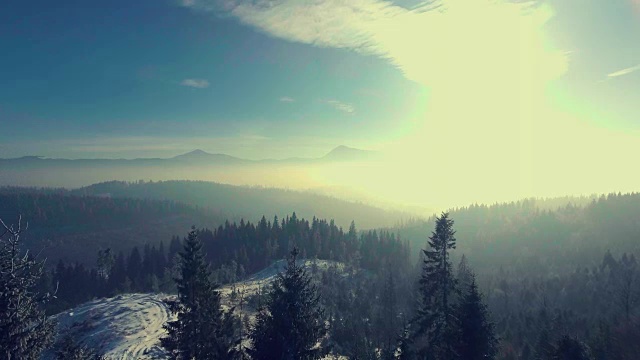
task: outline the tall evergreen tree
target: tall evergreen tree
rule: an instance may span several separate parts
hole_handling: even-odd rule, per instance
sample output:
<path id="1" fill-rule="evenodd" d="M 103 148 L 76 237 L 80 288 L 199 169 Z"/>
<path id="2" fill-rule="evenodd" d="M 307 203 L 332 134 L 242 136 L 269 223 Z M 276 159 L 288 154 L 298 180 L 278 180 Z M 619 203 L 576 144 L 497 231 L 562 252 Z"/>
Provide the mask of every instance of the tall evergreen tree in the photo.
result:
<path id="1" fill-rule="evenodd" d="M 115 258 L 112 253 L 110 247 L 105 250 L 100 249 L 98 252 L 98 257 L 97 261 L 98 273 L 103 279 L 108 279 L 110 275 L 115 262 Z"/>
<path id="2" fill-rule="evenodd" d="M 31 360 L 39 359 L 41 352 L 52 343 L 54 332 L 54 323 L 50 321 L 41 308 L 41 304 L 46 298 L 38 294 L 35 289 L 43 273 L 44 262 L 39 262 L 27 253 L 22 253 L 20 249 L 20 236 L 23 230 L 19 219 L 17 226 L 8 226 L 0 219 L 0 358 L 10 360 Z"/>
<path id="3" fill-rule="evenodd" d="M 381 355 L 381 359 L 394 359 L 397 346 L 397 341 L 399 334 L 399 324 L 397 316 L 397 312 L 398 306 L 396 296 L 396 287 L 393 273 L 389 272 L 385 280 L 380 293 L 380 307 L 377 313 L 377 319 L 376 329 L 379 335 L 378 338 Z"/>
<path id="4" fill-rule="evenodd" d="M 592 357 L 588 348 L 584 343 L 575 338 L 566 335 L 559 339 L 556 345 L 550 360 L 591 360 Z"/>
<path id="5" fill-rule="evenodd" d="M 56 360 L 107 360 L 103 355 L 99 354 L 96 350 L 84 345 L 77 343 L 71 335 L 66 335 L 59 343 L 55 352 L 55 356 Z"/>
<path id="6" fill-rule="evenodd" d="M 250 354 L 254 360 L 297 360 L 318 359 L 321 355 L 321 349 L 318 345 L 326 333 L 324 312 L 320 307 L 320 298 L 316 287 L 302 265 L 297 265 L 296 260 L 298 251 L 295 247 L 291 252 L 284 272 L 278 275 L 273 284 L 267 300 L 267 305 L 261 309 L 256 318 L 256 323 L 250 335 L 253 345 Z"/>
<path id="7" fill-rule="evenodd" d="M 178 254 L 180 267 L 180 276 L 176 279 L 178 294 L 177 301 L 169 303 L 172 312 L 177 313 L 177 320 L 168 322 L 165 326 L 169 336 L 161 339 L 162 346 L 170 352 L 175 359 L 203 360 L 214 359 L 230 359 L 234 357 L 235 337 L 235 331 L 230 313 L 223 313 L 220 302 L 220 295 L 217 289 L 217 284 L 213 284 L 210 279 L 211 274 L 202 249 L 202 244 L 194 228 L 184 242 L 184 250 Z"/>
<path id="8" fill-rule="evenodd" d="M 471 283 L 473 277 L 473 273 L 470 268 L 467 260 L 465 255 L 463 254 L 460 261 L 458 265 L 457 274 L 457 284 L 460 290 L 461 295 L 464 295 L 467 291 Z"/>
<path id="9" fill-rule="evenodd" d="M 410 326 L 405 325 L 401 334 L 398 340 L 398 349 L 396 358 L 399 360 L 411 360 L 416 359 L 415 347 L 413 342 L 414 338 L 410 330 Z"/>
<path id="10" fill-rule="evenodd" d="M 430 249 L 423 250 L 424 257 L 423 266 L 423 271 L 420 281 L 422 301 L 415 323 L 417 327 L 414 336 L 422 338 L 421 342 L 415 341 L 416 345 L 422 347 L 418 351 L 418 355 L 437 360 L 451 360 L 456 358 L 455 347 L 457 335 L 456 331 L 453 301 L 456 288 L 456 280 L 452 273 L 452 267 L 449 257 L 449 251 L 456 248 L 455 232 L 453 228 L 454 221 L 450 219 L 448 213 L 442 213 L 440 217 L 436 218 L 435 230 L 429 238 L 428 242 Z"/>
<path id="11" fill-rule="evenodd" d="M 125 292 L 131 290 L 126 287 L 126 283 L 127 277 L 125 255 L 121 250 L 117 256 L 115 260 L 114 265 L 112 269 L 111 275 L 108 280 L 109 282 L 109 288 L 112 293 Z"/>
<path id="12" fill-rule="evenodd" d="M 135 286 L 139 286 L 141 281 L 140 280 L 141 273 L 142 269 L 142 259 L 141 255 L 137 246 L 133 248 L 133 249 L 128 259 L 127 264 L 127 275 L 131 281 Z"/>
<path id="13" fill-rule="evenodd" d="M 475 282 L 475 278 L 472 276 L 467 290 L 463 295 L 457 311 L 457 318 L 459 322 L 459 331 L 460 341 L 458 349 L 458 355 L 460 360 L 471 360 L 494 359 L 497 352 L 497 346 L 498 342 L 495 335 L 493 325 L 490 321 L 488 312 Z"/>

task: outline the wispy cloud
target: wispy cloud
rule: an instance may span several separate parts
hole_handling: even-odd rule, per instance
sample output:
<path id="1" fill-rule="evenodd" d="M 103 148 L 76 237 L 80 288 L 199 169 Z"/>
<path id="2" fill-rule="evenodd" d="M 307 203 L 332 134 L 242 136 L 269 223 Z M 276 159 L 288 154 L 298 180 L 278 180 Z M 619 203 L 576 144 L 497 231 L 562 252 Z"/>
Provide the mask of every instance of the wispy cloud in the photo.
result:
<path id="1" fill-rule="evenodd" d="M 183 87 L 184 86 L 203 89 L 201 88 L 207 88 L 211 85 L 210 84 L 206 79 L 185 79 L 180 83 Z"/>
<path id="2" fill-rule="evenodd" d="M 412 156 L 438 148 L 449 148 L 453 138 L 467 145 L 451 151 L 451 158 L 468 168 L 481 170 L 484 159 L 497 159 L 495 154 L 504 154 L 504 161 L 520 166 L 514 171 L 498 165 L 502 160 L 490 164 L 504 177 L 517 173 L 523 179 L 532 179 L 528 165 L 543 160 L 556 161 L 553 154 L 564 151 L 562 139 L 584 133 L 580 126 L 581 116 L 558 111 L 548 95 L 548 84 L 567 73 L 571 54 L 549 46 L 547 25 L 554 15 L 553 5 L 546 1 L 446 0 L 424 1 L 423 5 L 409 9 L 387 0 L 198 0 L 194 9 L 237 18 L 242 23 L 275 38 L 317 47 L 346 49 L 365 55 L 384 59 L 400 70 L 406 78 L 429 88 L 427 102 L 415 103 L 415 112 L 402 116 L 415 121 L 411 129 L 394 150 L 397 154 Z M 357 112 L 353 105 L 334 99 L 323 103 L 346 113 Z M 555 142 L 539 143 L 540 136 L 534 134 L 554 134 L 559 140 Z M 531 182 L 527 181 L 518 197 L 530 190 Z M 505 152 L 501 149 L 510 147 L 518 151 Z M 539 145 L 545 152 L 532 152 Z M 464 177 L 463 169 L 456 176 Z M 476 149 L 470 157 L 469 148 Z"/>
<path id="3" fill-rule="evenodd" d="M 640 64 L 634 66 L 619 70 L 608 74 L 607 77 L 609 78 L 613 78 L 627 75 L 637 71 L 640 70 Z"/>
<path id="4" fill-rule="evenodd" d="M 450 0 L 426 1 L 420 6 L 408 9 L 383 0 L 198 0 L 192 8 L 235 16 L 242 22 L 274 37 L 321 47 L 344 48 L 384 58 L 402 70 L 407 78 L 429 86 L 451 86 L 452 80 L 469 83 L 469 77 L 488 82 L 493 78 L 512 79 L 534 72 L 538 82 L 556 78 L 566 72 L 566 53 L 548 51 L 540 32 L 543 25 L 554 14 L 548 5 L 532 6 L 534 2 L 481 0 L 467 1 Z M 522 43 L 528 43 L 528 62 L 521 63 L 520 48 Z M 521 67 L 537 68 L 535 72 L 521 71 Z"/>
<path id="5" fill-rule="evenodd" d="M 290 103 L 295 101 L 296 100 L 292 98 L 287 96 L 284 96 L 279 99 L 280 102 Z"/>
<path id="6" fill-rule="evenodd" d="M 333 99 L 331 100 L 325 100 L 321 101 L 329 105 L 335 109 L 350 114 L 355 112 L 355 108 L 352 104 L 346 103 Z"/>

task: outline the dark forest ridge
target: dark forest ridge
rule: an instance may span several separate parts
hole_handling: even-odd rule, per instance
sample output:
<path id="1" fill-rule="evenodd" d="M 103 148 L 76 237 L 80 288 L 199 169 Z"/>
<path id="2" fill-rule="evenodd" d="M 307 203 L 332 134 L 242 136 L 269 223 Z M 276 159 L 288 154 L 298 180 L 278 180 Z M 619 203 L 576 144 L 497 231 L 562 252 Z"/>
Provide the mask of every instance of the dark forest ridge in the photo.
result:
<path id="1" fill-rule="evenodd" d="M 382 226 L 390 227 L 408 219 L 410 214 L 384 210 L 370 205 L 342 200 L 328 196 L 291 190 L 243 187 L 200 181 L 175 181 L 130 183 L 113 181 L 73 190 L 48 188 L 0 187 L 0 218 L 8 222 L 16 222 L 18 214 L 31 223 L 26 245 L 38 252 L 44 249 L 43 255 L 52 259 L 82 260 L 92 257 L 100 246 L 121 250 L 132 246 L 169 240 L 170 236 L 183 233 L 193 225 L 203 228 L 214 228 L 226 222 L 257 221 L 263 216 L 284 218 L 294 212 L 299 216 L 307 218 L 320 217 L 335 221 L 336 226 L 347 228 L 353 220 L 363 229 L 370 229 Z"/>
<path id="2" fill-rule="evenodd" d="M 271 217 L 275 215 L 282 217 L 294 211 L 303 217 L 310 218 L 314 216 L 323 218 L 334 219 L 339 226 L 347 227 L 353 219 L 363 228 L 369 229 L 384 226 L 391 226 L 411 217 L 407 212 L 389 211 L 363 203 L 342 200 L 331 196 L 317 194 L 309 192 L 276 188 L 238 186 L 205 181 L 181 181 L 140 182 L 130 183 L 115 181 L 95 184 L 71 191 L 75 195 L 107 196 L 118 198 L 131 198 L 175 201 L 213 210 L 225 214 L 234 220 L 245 219 L 255 221 L 264 215 Z"/>

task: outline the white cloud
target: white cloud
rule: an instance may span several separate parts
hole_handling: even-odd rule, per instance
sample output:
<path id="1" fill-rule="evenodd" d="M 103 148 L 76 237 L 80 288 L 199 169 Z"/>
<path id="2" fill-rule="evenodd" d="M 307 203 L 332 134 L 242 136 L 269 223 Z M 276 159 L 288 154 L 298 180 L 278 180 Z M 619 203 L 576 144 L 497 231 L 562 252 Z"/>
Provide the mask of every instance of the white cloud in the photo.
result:
<path id="1" fill-rule="evenodd" d="M 619 70 L 608 74 L 608 78 L 613 78 L 627 75 L 640 70 L 640 64 L 638 64 L 638 65 Z"/>
<path id="2" fill-rule="evenodd" d="M 336 100 L 324 100 L 323 102 L 333 107 L 334 109 L 339 110 L 346 113 L 350 113 L 350 114 L 355 112 L 355 108 L 352 104 L 346 103 Z"/>
<path id="3" fill-rule="evenodd" d="M 210 86 L 210 83 L 205 79 L 184 79 L 180 84 L 183 86 L 191 87 L 196 88 L 206 88 Z"/>
<path id="4" fill-rule="evenodd" d="M 553 15 L 550 7 L 541 5 L 533 6 L 534 2 L 516 2 L 485 0 L 464 1 L 456 0 L 440 0 L 437 7 L 430 1 L 412 9 L 403 8 L 389 1 L 378 0 L 203 0 L 198 3 L 198 8 L 224 12 L 236 17 L 242 22 L 275 37 L 320 47 L 347 48 L 362 53 L 385 58 L 402 70 L 407 78 L 429 86 L 450 86 L 452 80 L 469 79 L 487 81 L 495 77 L 510 79 L 515 83 L 523 76 L 531 76 L 541 81 L 557 78 L 566 71 L 566 53 L 550 52 L 539 33 L 540 28 Z"/>
<path id="5" fill-rule="evenodd" d="M 284 96 L 279 99 L 280 102 L 284 102 L 288 103 L 293 102 L 296 100 L 292 98 L 287 96 Z"/>

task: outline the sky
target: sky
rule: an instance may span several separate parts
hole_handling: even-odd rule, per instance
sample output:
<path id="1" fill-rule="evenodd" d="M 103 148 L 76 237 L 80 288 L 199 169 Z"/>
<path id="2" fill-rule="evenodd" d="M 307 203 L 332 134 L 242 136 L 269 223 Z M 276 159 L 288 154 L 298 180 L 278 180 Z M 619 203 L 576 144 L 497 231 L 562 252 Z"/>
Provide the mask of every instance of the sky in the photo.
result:
<path id="1" fill-rule="evenodd" d="M 339 144 L 382 151 L 391 158 L 379 187 L 417 188 L 424 186 L 454 188 L 464 201 L 515 197 L 640 190 L 637 160 L 640 144 L 640 0 L 512 0 L 401 0 L 153 0 L 93 2 L 81 1 L 8 1 L 2 3 L 0 22 L 0 158 L 34 155 L 73 158 L 105 158 L 167 157 L 197 149 L 252 159 L 321 156 Z M 329 183 L 379 176 L 379 168 L 354 174 L 349 171 L 323 175 Z"/>

